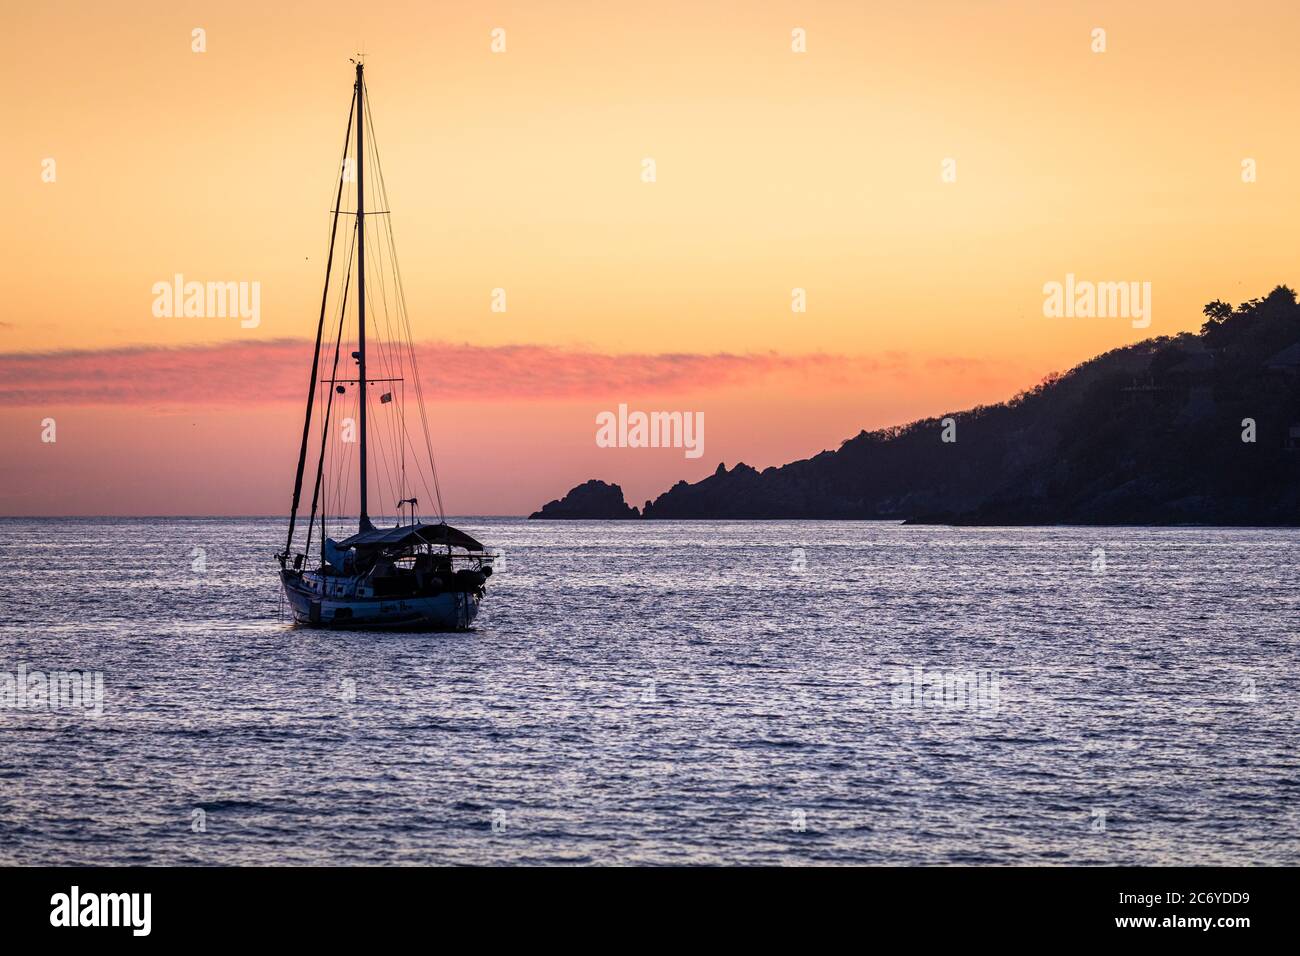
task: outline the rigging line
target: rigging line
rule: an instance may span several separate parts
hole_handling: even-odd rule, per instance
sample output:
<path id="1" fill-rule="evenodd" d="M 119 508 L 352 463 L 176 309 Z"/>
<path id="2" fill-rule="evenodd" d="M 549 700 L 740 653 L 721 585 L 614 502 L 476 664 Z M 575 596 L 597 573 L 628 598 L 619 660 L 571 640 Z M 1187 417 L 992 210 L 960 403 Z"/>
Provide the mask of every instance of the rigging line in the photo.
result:
<path id="1" fill-rule="evenodd" d="M 391 494 L 392 488 L 387 459 L 387 452 L 383 436 L 383 428 L 375 429 L 375 435 L 379 453 L 376 457 L 378 461 L 378 474 L 381 494 Z M 368 415 L 373 404 L 369 402 L 368 394 L 363 394 L 360 399 L 367 402 Z"/>
<path id="2" fill-rule="evenodd" d="M 405 471 L 405 448 L 406 440 L 394 414 L 380 420 L 388 430 L 387 438 L 395 460 L 401 458 L 401 467 L 398 477 L 393 479 L 397 485 L 395 501 L 406 498 L 404 475 Z M 383 314 L 389 339 L 379 337 L 382 347 L 381 362 L 388 377 L 396 378 L 395 372 L 404 370 L 400 364 L 395 363 L 394 356 L 401 356 L 401 351 L 396 345 L 397 336 L 393 331 L 392 323 L 387 301 L 382 299 L 384 305 Z M 379 311 L 375 309 L 372 294 L 367 290 L 367 297 L 372 313 Z"/>
<path id="3" fill-rule="evenodd" d="M 401 452 L 401 473 L 402 493 L 401 500 L 410 497 L 407 489 L 406 478 L 405 404 L 404 381 L 399 382 L 400 402 L 398 409 L 398 425 L 402 433 Z M 413 524 L 416 519 L 415 503 L 411 502 Z"/>
<path id="4" fill-rule="evenodd" d="M 331 420 L 333 416 L 334 396 L 333 386 L 322 386 L 328 391 L 323 400 L 326 402 L 326 415 L 322 423 L 320 438 L 320 448 L 317 466 L 317 481 L 313 491 L 313 529 L 316 504 L 320 501 L 320 522 L 322 553 L 323 558 L 323 544 L 327 536 L 327 519 L 329 494 L 333 484 L 327 485 L 328 466 L 326 455 L 329 448 L 328 435 Z M 310 553 L 311 531 L 310 529 L 305 553 Z"/>
<path id="5" fill-rule="evenodd" d="M 330 460 L 337 458 L 328 442 L 330 418 L 321 423 L 321 447 L 317 465 L 319 488 L 314 488 L 312 497 L 320 502 L 321 561 L 324 562 L 324 542 L 328 536 L 328 518 L 330 497 L 333 487 L 327 462 L 326 453 L 328 447 Z M 338 330 L 336 334 L 335 361 L 331 378 L 337 378 L 338 353 L 346 315 L 346 302 L 356 244 L 354 220 L 354 233 L 348 249 L 348 261 L 337 282 L 335 292 Z M 355 189 L 339 194 L 335 208 L 345 212 L 349 202 L 355 207 Z M 346 149 L 341 166 L 347 162 Z M 351 111 L 355 112 L 355 92 Z M 329 401 L 333 402 L 333 392 L 331 388 Z"/>
<path id="6" fill-rule="evenodd" d="M 338 506 L 335 514 L 342 516 L 346 514 L 344 510 L 347 506 L 353 467 L 353 449 L 357 442 L 341 442 L 345 446 L 338 455 L 341 463 L 341 486 L 338 490 Z M 349 407 L 355 407 L 355 399 L 348 399 Z M 355 410 L 352 418 L 355 420 Z"/>
<path id="7" fill-rule="evenodd" d="M 387 374 L 390 378 L 401 378 L 401 365 L 394 359 L 401 354 L 397 345 L 397 339 L 387 301 L 385 299 L 383 312 L 386 336 L 382 360 Z M 405 454 L 405 441 L 392 416 L 386 419 L 392 450 L 396 456 L 404 460 Z M 398 488 L 398 500 L 406 497 L 403 486 Z"/>
<path id="8" fill-rule="evenodd" d="M 403 350 L 401 346 L 402 340 L 400 324 L 400 315 L 394 321 L 394 313 L 398 312 L 398 304 L 395 298 L 390 309 L 388 284 L 382 281 L 380 291 L 383 298 L 385 323 L 390 344 L 388 359 L 390 365 L 395 365 L 395 370 L 390 370 L 389 374 L 401 379 L 405 379 L 406 371 Z M 403 461 L 405 456 L 405 445 L 403 441 Z M 389 261 L 391 267 L 392 263 L 390 254 Z M 390 240 L 389 249 L 393 248 Z M 383 255 L 381 250 L 380 256 L 382 260 Z M 386 229 L 385 236 L 389 235 Z"/>
<path id="9" fill-rule="evenodd" d="M 321 513 L 322 549 L 327 529 L 327 515 L 331 510 L 333 486 L 331 467 L 336 456 L 329 442 L 329 435 L 335 416 L 333 405 L 331 403 L 330 420 L 322 422 L 320 439 L 321 443 L 318 465 L 318 475 L 321 493 Z M 335 333 L 336 342 L 335 349 L 336 354 L 341 350 L 343 324 L 346 320 L 345 309 L 346 297 L 340 294 Z M 328 402 L 334 403 L 334 384 L 330 382 L 322 385 L 329 390 Z M 331 368 L 331 379 L 337 377 L 336 365 Z M 351 256 L 349 255 L 349 273 L 351 266 Z"/>
<path id="10" fill-rule="evenodd" d="M 385 320 L 391 323 L 391 313 L 389 307 L 389 285 L 381 272 L 380 277 L 381 293 L 385 309 Z M 404 368 L 401 349 L 396 347 L 400 340 L 400 336 L 393 332 L 390 324 L 390 333 L 393 350 L 396 354 L 398 363 L 399 373 L 404 376 Z M 379 227 L 382 231 L 389 250 L 393 249 L 391 221 L 386 221 Z M 385 258 L 384 242 L 377 233 L 376 242 L 377 252 L 381 261 Z M 370 144 L 374 159 L 374 165 L 377 169 L 379 159 L 376 141 L 372 139 Z M 379 194 L 386 198 L 386 192 L 381 183 Z M 390 253 L 388 257 L 390 269 L 395 266 Z M 396 311 L 397 304 L 394 300 L 392 311 Z"/>
<path id="11" fill-rule="evenodd" d="M 419 374 L 409 316 L 399 262 L 396 254 L 394 230 L 390 219 L 385 230 L 389 246 L 389 256 L 394 272 L 399 320 L 406 330 L 406 349 L 412 365 L 412 374 L 415 378 L 416 391 L 430 464 L 440 512 L 442 508 L 440 484 L 423 395 L 423 389 Z M 367 122 L 371 138 L 370 147 L 374 157 L 374 167 L 377 178 L 378 194 L 383 200 L 385 206 L 390 205 L 386 188 L 386 181 L 377 145 L 378 139 L 374 131 L 372 106 L 367 101 L 362 118 Z M 404 377 L 406 363 L 402 363 Z M 401 336 L 394 336 L 395 340 Z"/>
<path id="12" fill-rule="evenodd" d="M 322 402 L 326 404 L 326 412 L 321 421 L 316 482 L 313 488 L 312 514 L 307 545 L 304 553 L 310 554 L 311 531 L 314 527 L 315 512 L 319 501 L 320 505 L 322 555 L 323 562 L 323 543 L 327 534 L 326 518 L 329 500 L 326 480 L 328 473 L 326 454 L 328 439 L 328 432 L 333 415 L 333 386 L 325 382 L 321 382 Z M 343 322 L 342 301 L 336 310 L 336 352 Z M 349 247 L 349 269 L 351 259 Z M 335 375 L 331 372 L 331 379 Z M 327 360 L 323 357 L 322 362 Z"/>
<path id="13" fill-rule="evenodd" d="M 385 445 L 391 460 L 386 462 L 385 472 L 390 488 L 391 497 L 388 502 L 394 507 L 405 496 L 400 481 L 401 476 L 398 464 L 400 457 L 400 435 L 396 434 L 390 423 L 386 434 Z"/>
<path id="14" fill-rule="evenodd" d="M 417 467 L 416 474 L 419 479 L 424 491 L 427 500 L 436 500 L 430 487 L 423 471 Z M 414 443 L 405 427 L 405 422 L 403 422 L 403 429 L 409 442 Z"/>
<path id="15" fill-rule="evenodd" d="M 381 295 L 384 307 L 385 320 L 388 325 L 389 336 L 392 352 L 396 353 L 399 375 L 404 375 L 404 365 L 401 359 L 402 352 L 399 346 L 401 337 L 392 327 L 392 313 L 398 310 L 396 300 L 390 310 L 388 284 L 382 272 L 379 276 Z M 393 250 L 391 221 L 382 225 L 383 239 L 377 234 L 375 240 L 379 261 L 383 261 L 385 257 L 384 243 L 386 239 L 388 248 L 388 259 L 390 268 L 395 266 L 391 250 Z M 377 170 L 379 161 L 376 141 L 372 139 L 370 146 L 373 157 L 373 165 Z M 386 187 L 380 182 L 379 195 L 386 197 Z M 373 118 L 368 112 L 367 117 L 371 124 L 371 134 L 373 138 Z"/>
<path id="16" fill-rule="evenodd" d="M 367 299 L 371 313 L 383 315 L 385 336 L 375 336 L 380 345 L 379 355 L 386 376 L 399 379 L 405 376 L 405 368 L 399 334 L 395 329 L 393 315 L 397 303 L 389 300 L 389 286 L 385 274 L 385 258 L 391 268 L 391 254 L 385 257 L 385 242 L 373 229 L 373 260 L 378 264 L 375 273 L 379 287 L 379 302 L 382 308 L 376 308 L 373 293 L 367 289 Z M 388 472 L 388 478 L 397 485 L 394 501 L 407 498 L 407 490 L 405 474 L 406 445 L 409 437 L 395 415 L 385 419 L 390 446 L 394 454 L 397 473 Z M 377 152 L 372 138 L 368 151 L 373 161 L 377 164 Z M 386 238 L 392 232 L 385 223 L 382 227 Z M 372 242 L 367 238 L 367 252 L 371 252 Z M 404 408 L 400 413 L 404 420 Z"/>
<path id="17" fill-rule="evenodd" d="M 375 430 L 380 454 L 379 460 L 382 471 L 383 485 L 385 491 L 393 496 L 390 500 L 395 502 L 402 497 L 393 469 L 400 440 L 394 429 L 394 416 L 390 414 L 384 416 L 379 413 L 385 412 L 385 404 L 381 401 L 377 405 L 369 400 L 369 393 L 365 397 L 369 404 L 371 420 L 378 422 L 385 426 Z"/>
<path id="18" fill-rule="evenodd" d="M 384 240 L 374 231 L 374 254 L 381 267 L 376 276 L 379 287 L 379 303 L 383 308 L 374 310 L 383 315 L 385 333 L 383 359 L 389 377 L 400 377 L 401 365 L 394 360 L 400 353 L 398 346 L 399 337 L 395 333 L 393 325 L 393 305 L 390 301 L 388 291 L 389 284 L 383 267 L 386 261 Z M 373 290 L 368 295 L 373 296 Z"/>
<path id="19" fill-rule="evenodd" d="M 399 390 L 400 397 L 393 423 L 396 443 L 400 451 L 399 470 L 399 501 L 412 497 L 407 483 L 406 464 L 408 438 L 405 427 L 405 393 L 404 388 L 405 364 L 400 346 L 400 332 L 394 329 L 395 324 L 388 309 L 388 292 L 386 283 L 380 286 L 385 303 L 385 322 L 390 340 L 393 344 L 391 352 L 395 358 L 397 369 L 397 377 L 401 383 Z M 412 521 L 415 521 L 415 507 L 412 503 Z M 389 235 L 390 231 L 386 223 L 385 236 Z"/>
<path id="20" fill-rule="evenodd" d="M 368 256 L 375 254 L 376 269 L 372 270 L 373 277 L 378 279 L 382 293 L 384 285 L 384 276 L 382 248 L 377 236 L 366 238 L 366 251 Z M 392 346 L 384 337 L 378 335 L 379 329 L 377 321 L 375 327 L 377 347 L 376 351 L 383 368 L 385 377 L 393 377 L 390 353 Z M 388 314 L 388 305 L 386 296 L 381 298 L 382 310 L 375 310 L 375 301 L 372 291 L 368 289 L 366 296 L 368 307 L 372 313 L 382 311 L 385 324 L 391 333 L 391 321 Z"/>
<path id="21" fill-rule="evenodd" d="M 388 438 L 392 441 L 395 437 L 392 433 L 391 419 L 386 422 L 378 417 L 372 417 L 370 409 L 374 406 L 369 400 L 369 389 L 364 396 L 367 403 L 367 417 L 377 426 L 374 430 L 379 447 L 378 463 L 384 470 L 385 477 L 391 478 L 388 472 L 388 450 L 384 443 L 384 428 L 388 427 L 389 433 Z M 375 339 L 379 342 L 379 349 L 378 354 L 380 367 L 384 370 L 384 375 L 391 377 L 391 370 L 384 347 L 383 338 L 376 335 Z M 366 297 L 371 313 L 375 313 L 373 297 L 367 289 Z M 384 493 L 390 492 L 391 488 L 380 488 Z M 378 410 L 382 410 L 382 401 Z"/>
<path id="22" fill-rule="evenodd" d="M 424 406 L 422 385 L 418 375 L 418 363 L 415 359 L 411 336 L 407 335 L 407 350 L 412 362 L 412 371 L 416 378 L 416 393 L 420 408 L 421 418 L 424 428 L 426 448 L 430 455 L 430 462 L 434 488 L 430 490 L 428 479 L 417 458 L 417 474 L 426 495 L 432 494 L 432 501 L 438 512 L 439 519 L 445 519 L 445 508 L 442 503 L 439 477 L 436 468 L 436 461 L 433 456 L 427 418 L 427 412 Z M 398 303 L 399 308 L 405 304 L 398 275 Z M 389 236 L 390 246 L 393 250 L 390 254 L 396 265 L 396 255 L 390 230 Z M 379 171 L 381 193 L 386 185 L 382 181 L 382 169 L 378 161 L 376 165 Z M 410 441 L 409 431 L 403 419 L 402 430 L 408 442 Z M 409 332 L 409 317 L 404 317 L 403 323 Z M 405 377 L 405 362 L 402 361 L 403 377 Z M 398 350 L 399 357 L 402 351 Z"/>
<path id="23" fill-rule="evenodd" d="M 384 360 L 389 368 L 388 375 L 404 380 L 406 369 L 400 344 L 401 338 L 399 329 L 393 318 L 395 303 L 390 307 L 388 296 L 388 283 L 382 282 L 380 290 L 384 305 L 384 317 L 389 346 Z M 399 463 L 399 500 L 405 499 L 408 495 L 405 477 L 406 469 L 406 450 L 407 438 L 396 416 L 390 420 L 393 431 L 392 435 L 394 446 L 398 451 Z M 404 418 L 404 387 L 401 391 L 403 406 L 399 409 L 400 416 Z"/>
<path id="24" fill-rule="evenodd" d="M 418 481 L 426 502 L 436 504 L 437 498 L 435 491 L 429 486 L 430 477 L 422 466 L 418 455 L 413 461 L 413 469 L 415 477 Z M 402 443 L 403 453 L 403 469 L 405 469 L 405 449 L 408 444 L 414 446 L 406 421 L 405 409 L 404 386 L 403 382 L 403 400 L 401 412 L 400 428 L 403 439 Z M 402 497 L 408 497 L 405 493 Z M 441 512 L 438 517 L 442 517 Z"/>
<path id="25" fill-rule="evenodd" d="M 312 508 L 305 554 L 310 552 L 311 529 L 314 524 L 315 514 L 324 477 L 326 449 L 328 445 L 328 428 L 334 401 L 335 388 L 331 385 L 326 410 L 321 422 L 322 432 L 320 452 L 317 468 L 317 476 L 313 492 Z M 343 325 L 346 314 L 346 303 L 353 252 L 356 245 L 356 230 L 355 225 L 349 252 L 348 262 L 339 303 L 339 317 L 331 379 L 336 379 L 341 347 Z M 323 547 L 326 533 L 325 512 L 321 512 L 322 535 L 321 542 Z"/>
<path id="26" fill-rule="evenodd" d="M 424 434 L 440 519 L 445 517 L 445 512 L 435 454 L 433 448 L 421 376 L 411 335 L 409 316 L 403 315 L 408 337 L 407 348 L 413 377 L 415 381 L 415 388 L 421 423 Z M 399 295 L 404 299 L 404 291 L 401 286 L 399 265 Z"/>
<path id="27" fill-rule="evenodd" d="M 318 478 L 321 484 L 321 559 L 324 560 L 324 542 L 328 535 L 328 515 L 331 511 L 331 501 L 341 507 L 342 503 L 330 496 L 338 494 L 330 477 L 334 473 L 330 467 L 337 464 L 339 454 L 329 441 L 328 422 L 322 422 L 321 439 L 322 443 L 320 459 L 318 463 Z M 336 337 L 335 358 L 331 379 L 337 378 L 339 354 L 345 328 L 347 297 L 356 249 L 356 224 L 354 219 L 354 233 L 349 248 L 347 266 L 339 277 L 337 288 L 337 312 L 338 332 Z M 347 197 L 355 208 L 355 190 Z M 328 460 L 325 454 L 328 447 Z"/>
<path id="28" fill-rule="evenodd" d="M 398 500 L 406 499 L 407 495 L 405 478 L 406 438 L 399 422 L 400 417 L 404 415 L 404 387 L 399 390 L 401 398 L 395 407 L 398 413 L 388 418 L 393 446 L 397 453 L 399 473 L 399 488 Z M 389 375 L 400 380 L 404 378 L 405 370 L 400 360 L 402 354 L 390 314 L 386 310 L 385 315 L 386 328 L 392 344 L 387 352 L 385 360 L 389 368 Z"/>
<path id="29" fill-rule="evenodd" d="M 318 471 L 317 486 L 313 491 L 313 496 L 321 495 L 321 500 L 320 522 L 321 564 L 324 564 L 324 542 L 327 537 L 326 515 L 328 511 L 329 490 L 326 486 L 325 476 L 327 467 L 326 452 L 326 446 L 328 435 L 328 425 L 323 421 L 320 436 L 320 451 L 318 461 Z M 334 386 L 322 386 L 332 392 Z M 326 400 L 332 402 L 332 396 L 328 396 Z M 310 554 L 310 546 L 306 553 Z"/>
<path id="30" fill-rule="evenodd" d="M 386 336 L 378 336 L 379 328 L 375 329 L 379 347 L 379 358 L 386 377 L 395 378 L 392 354 L 395 348 L 395 338 L 392 332 L 392 324 L 386 296 L 381 298 L 382 310 L 375 310 L 375 300 L 371 291 L 367 289 L 367 301 L 372 314 L 378 312 L 383 315 Z M 379 277 L 382 295 L 383 291 L 382 253 L 376 257 L 380 265 Z M 376 252 L 381 252 L 378 239 L 376 239 Z"/>
<path id="31" fill-rule="evenodd" d="M 396 348 L 397 336 L 393 334 L 391 313 L 389 308 L 388 289 L 388 284 L 385 278 L 383 241 L 377 233 L 374 237 L 374 243 L 377 261 L 380 267 L 377 272 L 380 296 L 380 301 L 383 307 L 382 312 L 389 339 L 388 343 L 389 353 Z M 391 359 L 391 355 L 386 352 L 385 361 Z M 390 367 L 389 376 L 392 372 Z"/>
<path id="32" fill-rule="evenodd" d="M 375 237 L 376 258 L 381 266 L 378 276 L 382 309 L 375 310 L 373 294 L 368 289 L 368 299 L 372 309 L 383 316 L 385 336 L 380 337 L 381 349 L 381 360 L 387 376 L 391 378 L 396 377 L 397 366 L 393 359 L 393 354 L 397 349 L 397 337 L 394 333 L 392 320 L 382 268 L 384 258 L 381 243 L 378 237 Z"/>
<path id="33" fill-rule="evenodd" d="M 360 486 L 359 467 L 358 461 L 361 457 L 358 440 L 345 443 L 343 469 L 341 473 L 343 477 L 343 491 L 341 499 L 341 508 L 347 508 L 349 515 L 353 510 L 360 519 L 360 491 L 355 501 L 355 510 L 351 507 L 354 502 L 351 498 L 351 483 L 355 471 L 358 482 L 358 490 Z M 355 427 L 359 420 L 360 397 L 359 384 L 354 388 L 350 388 L 348 394 L 348 403 L 351 419 Z M 355 346 L 360 344 L 354 339 L 350 344 Z M 341 515 L 346 512 L 340 510 Z"/>
<path id="34" fill-rule="evenodd" d="M 381 415 L 384 422 L 385 462 L 386 474 L 392 486 L 393 503 L 405 497 L 400 481 L 400 473 L 398 465 L 401 455 L 402 438 L 396 427 L 396 416 L 393 403 L 384 403 L 380 402 L 376 414 Z"/>
<path id="35" fill-rule="evenodd" d="M 390 255 L 393 265 L 401 318 L 407 332 L 407 346 L 427 451 L 429 456 L 439 518 L 445 521 L 445 511 L 425 404 L 421 379 L 414 347 L 400 264 L 396 255 L 394 233 L 390 220 L 388 232 Z M 363 105 L 363 120 L 368 122 L 375 151 L 375 169 L 379 191 L 385 206 L 389 206 L 384 175 L 373 130 L 373 118 L 369 103 Z"/>
<path id="36" fill-rule="evenodd" d="M 322 548 L 327 532 L 327 517 L 329 497 L 328 490 L 333 490 L 333 482 L 326 485 L 328 472 L 326 465 L 326 454 L 329 447 L 329 429 L 332 420 L 335 390 L 331 384 L 328 399 L 329 405 L 326 417 L 322 421 L 320 454 L 317 473 L 318 487 L 313 494 L 313 506 L 321 498 L 320 491 L 325 490 L 321 514 Z M 349 288 L 351 271 L 356 245 L 356 230 L 354 225 L 352 240 L 349 246 L 347 266 L 341 280 L 337 311 L 336 339 L 330 379 L 338 378 L 338 369 L 346 317 L 347 293 Z"/>
<path id="37" fill-rule="evenodd" d="M 310 432 L 310 425 L 319 368 L 320 350 L 328 301 L 329 290 L 338 221 L 337 212 L 332 220 L 328 245 L 327 259 L 311 373 L 307 394 L 307 403 L 295 478 L 289 524 L 284 553 L 281 563 L 282 567 L 292 551 L 292 544 L 301 497 L 302 482 Z M 351 125 L 355 110 L 356 100 L 355 95 L 350 109 L 342 155 L 345 159 L 351 135 Z M 342 161 L 339 166 L 336 209 L 341 201 L 345 179 Z"/>
<path id="38" fill-rule="evenodd" d="M 445 510 L 442 500 L 439 477 L 436 465 L 436 458 L 433 452 L 421 377 L 410 331 L 409 316 L 403 316 L 404 322 L 407 329 L 407 350 L 410 360 L 412 376 L 415 380 L 415 388 L 425 440 L 426 450 L 429 456 L 431 476 L 434 483 L 433 493 L 440 520 L 445 518 Z M 401 287 L 399 274 L 398 285 L 399 298 L 405 297 Z M 424 482 L 423 467 L 418 469 L 427 492 L 427 482 Z"/>

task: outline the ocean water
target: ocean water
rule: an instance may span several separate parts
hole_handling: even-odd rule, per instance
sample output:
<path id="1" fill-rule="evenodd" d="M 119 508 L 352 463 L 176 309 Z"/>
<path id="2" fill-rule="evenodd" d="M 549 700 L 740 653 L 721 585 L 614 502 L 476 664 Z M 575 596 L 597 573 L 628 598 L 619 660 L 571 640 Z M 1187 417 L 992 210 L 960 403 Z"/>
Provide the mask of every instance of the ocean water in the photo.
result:
<path id="1" fill-rule="evenodd" d="M 547 522 L 470 518 L 454 521 L 506 555 L 472 633 L 407 635 L 314 631 L 290 626 L 280 612 L 274 561 L 282 519 L 0 519 L 0 705 L 7 672 L 99 672 L 103 707 L 0 706 L 0 864 L 1300 864 L 1300 757 L 1297 753 L 1300 531 L 1238 529 L 948 529 L 875 522 Z"/>

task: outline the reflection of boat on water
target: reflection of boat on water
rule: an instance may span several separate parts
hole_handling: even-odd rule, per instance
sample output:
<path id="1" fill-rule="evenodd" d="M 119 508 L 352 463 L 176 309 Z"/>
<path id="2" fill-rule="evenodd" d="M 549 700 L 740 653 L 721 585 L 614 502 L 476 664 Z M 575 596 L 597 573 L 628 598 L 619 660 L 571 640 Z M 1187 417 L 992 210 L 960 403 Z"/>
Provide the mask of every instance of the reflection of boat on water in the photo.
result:
<path id="1" fill-rule="evenodd" d="M 477 539 L 446 524 L 421 386 L 387 212 L 387 197 L 375 145 L 362 62 L 358 64 L 332 221 L 322 301 L 286 545 L 278 556 L 283 589 L 296 621 L 305 625 L 398 630 L 451 630 L 468 628 L 475 618 L 492 570 L 491 559 Z M 316 474 L 303 549 L 295 552 L 294 539 L 312 430 L 313 409 L 321 403 Z M 376 526 L 368 513 L 372 469 L 379 489 L 392 494 L 399 514 L 409 508 L 409 521 L 390 528 Z M 349 513 L 352 468 L 358 471 L 359 520 L 356 533 L 337 541 L 327 536 L 329 516 Z M 408 456 L 405 386 L 409 366 L 427 456 Z M 346 265 L 335 279 L 338 287 L 331 296 L 331 282 L 341 215 L 353 222 Z M 418 520 L 419 499 L 407 491 L 418 482 L 437 508 L 438 522 Z M 381 209 L 369 213 L 364 206 L 367 164 L 376 171 Z M 381 314 L 383 322 L 371 320 L 372 362 L 377 360 L 383 374 L 367 377 L 367 309 Z M 350 291 L 357 314 L 355 347 L 345 332 Z M 378 263 L 379 290 L 367 289 L 366 254 Z M 338 374 L 345 343 L 355 364 L 355 376 Z M 318 533 L 319 561 L 311 568 L 312 539 Z M 379 222 L 379 230 L 365 228 L 372 217 Z M 321 375 L 332 350 L 329 377 Z M 352 447 L 358 447 L 357 462 L 352 462 Z M 345 200 L 354 200 L 353 209 L 344 209 Z M 370 454 L 372 436 L 379 454 Z"/>

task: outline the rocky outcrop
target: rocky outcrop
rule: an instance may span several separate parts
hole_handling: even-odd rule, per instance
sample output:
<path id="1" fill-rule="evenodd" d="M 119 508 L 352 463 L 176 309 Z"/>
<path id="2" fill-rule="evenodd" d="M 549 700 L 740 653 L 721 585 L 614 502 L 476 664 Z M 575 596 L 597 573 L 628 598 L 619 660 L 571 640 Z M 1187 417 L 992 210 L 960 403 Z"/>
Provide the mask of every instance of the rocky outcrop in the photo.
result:
<path id="1" fill-rule="evenodd" d="M 541 510 L 529 515 L 533 519 L 624 519 L 639 518 L 640 514 L 636 508 L 626 505 L 621 486 L 593 479 L 570 490 L 562 499 L 554 500 L 543 506 Z"/>

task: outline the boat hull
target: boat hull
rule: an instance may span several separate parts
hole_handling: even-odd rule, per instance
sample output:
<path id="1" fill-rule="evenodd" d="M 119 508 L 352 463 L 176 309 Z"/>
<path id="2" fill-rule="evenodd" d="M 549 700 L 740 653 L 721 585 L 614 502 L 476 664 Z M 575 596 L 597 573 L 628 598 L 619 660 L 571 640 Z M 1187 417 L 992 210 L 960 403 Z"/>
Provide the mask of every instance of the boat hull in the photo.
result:
<path id="1" fill-rule="evenodd" d="M 382 598 L 329 597 L 316 594 L 297 586 L 292 580 L 284 579 L 282 585 L 296 624 L 303 626 L 347 630 L 425 631 L 463 631 L 469 629 L 476 617 L 481 599 L 477 593 L 463 591 L 446 591 L 435 595 Z"/>

